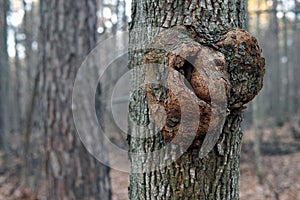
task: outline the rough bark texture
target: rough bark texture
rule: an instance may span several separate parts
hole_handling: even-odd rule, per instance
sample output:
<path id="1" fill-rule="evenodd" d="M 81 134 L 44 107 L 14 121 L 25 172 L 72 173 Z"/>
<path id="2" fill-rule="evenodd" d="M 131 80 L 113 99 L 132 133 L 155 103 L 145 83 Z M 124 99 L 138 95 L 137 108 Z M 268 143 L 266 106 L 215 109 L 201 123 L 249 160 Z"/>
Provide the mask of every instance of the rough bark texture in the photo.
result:
<path id="1" fill-rule="evenodd" d="M 148 108 L 150 106 L 151 117 L 157 122 L 162 121 L 161 119 L 155 119 L 162 114 L 155 113 L 152 108 L 156 104 L 160 104 L 166 111 L 166 123 L 162 127 L 162 133 L 165 139 L 175 144 L 184 145 L 190 145 L 189 139 L 196 135 L 193 131 L 188 129 L 198 124 L 198 128 L 196 137 L 202 137 L 208 130 L 209 126 L 214 129 L 219 123 L 219 119 L 211 117 L 211 111 L 213 108 L 211 105 L 211 96 L 214 96 L 217 101 L 226 101 L 229 92 L 230 86 L 225 66 L 225 60 L 223 55 L 215 50 L 200 44 L 193 39 L 191 35 L 184 26 L 176 26 L 176 27 L 163 32 L 156 38 L 152 49 L 146 52 L 143 63 L 146 64 L 150 63 L 154 64 L 159 63 L 164 65 L 174 70 L 163 72 L 153 72 L 153 67 L 146 70 L 146 76 L 149 80 L 151 73 L 154 80 L 159 74 L 166 80 L 164 84 L 167 88 L 165 96 L 158 98 L 157 90 L 160 88 L 155 84 L 149 84 L 146 88 Z M 182 123 L 181 118 L 183 114 L 190 116 L 195 112 L 193 104 L 198 105 L 200 112 L 198 118 L 190 118 L 186 123 L 185 130 L 180 131 L 180 127 Z M 186 86 L 184 79 L 190 84 L 190 89 Z M 217 87 L 226 85 L 224 91 Z M 210 82 L 212 87 L 210 89 L 206 82 Z M 223 91 L 225 95 L 221 94 Z M 214 74 L 214 76 L 209 75 Z"/>
<path id="2" fill-rule="evenodd" d="M 181 0 L 172 1 L 150 0 L 132 1 L 132 17 L 130 41 L 130 66 L 133 70 L 132 95 L 129 110 L 132 124 L 128 138 L 131 152 L 145 153 L 165 148 L 160 158 L 142 155 L 139 157 L 131 156 L 132 171 L 130 176 L 129 199 L 138 199 L 239 199 L 238 185 L 239 171 L 239 162 L 242 134 L 240 127 L 242 116 L 243 104 L 251 100 L 262 87 L 262 81 L 264 62 L 256 40 L 248 33 L 237 28 L 244 28 L 245 24 L 246 8 L 245 1 L 238 1 L 232 0 L 226 1 L 214 0 L 210 1 L 198 0 L 185 1 Z M 228 105 L 225 123 L 219 139 L 213 150 L 203 158 L 199 158 L 199 150 L 207 129 L 207 121 L 217 119 L 210 119 L 210 107 L 212 102 L 210 98 L 217 90 L 209 94 L 205 86 L 207 82 L 224 82 Z M 174 154 L 174 147 L 167 145 L 169 140 L 180 146 L 189 136 L 189 131 L 179 132 L 177 126 L 180 121 L 180 115 L 181 109 L 175 97 L 189 100 L 199 105 L 201 116 L 197 136 L 193 145 L 174 162 L 170 162 L 169 157 Z M 164 87 L 153 84 L 148 84 L 143 88 L 139 86 L 150 76 L 154 76 L 158 79 L 165 79 L 173 93 Z M 151 67 L 151 63 L 158 63 L 174 69 L 180 72 L 175 76 L 169 76 L 166 70 L 156 70 Z M 175 54 L 178 53 L 193 57 L 195 67 L 190 70 L 186 61 Z M 184 76 L 189 82 L 192 88 L 192 92 L 187 90 L 180 76 Z M 154 160 L 160 160 L 169 164 L 164 167 L 153 166 Z M 175 134 L 185 134 L 177 141 L 172 141 Z M 135 173 L 137 166 L 142 167 L 143 173 Z M 155 122 L 159 122 L 156 128 L 152 128 L 153 117 Z M 173 27 L 173 32 L 167 33 L 162 31 Z M 150 67 L 136 67 L 150 62 Z M 152 166 L 157 170 L 152 171 L 143 166 Z M 163 112 L 167 113 L 166 118 L 161 117 Z M 187 107 L 188 113 L 193 111 Z M 200 70 L 205 69 L 205 74 Z M 161 106 L 166 111 L 161 111 Z M 170 53 L 165 49 L 176 53 Z M 193 97 L 190 93 L 196 93 Z"/>
<path id="3" fill-rule="evenodd" d="M 110 184 L 108 173 L 110 173 L 108 167 L 102 165 L 88 153 L 77 136 L 72 114 L 72 89 L 77 71 L 84 58 L 95 45 L 96 41 L 96 0 L 82 0 L 78 1 L 68 0 L 46 0 L 41 2 L 41 42 L 40 46 L 42 54 L 42 70 L 39 82 L 39 99 L 38 103 L 39 109 L 40 121 L 45 140 L 45 154 L 47 182 L 48 199 L 111 199 Z M 102 145 L 100 140 L 97 145 Z"/>

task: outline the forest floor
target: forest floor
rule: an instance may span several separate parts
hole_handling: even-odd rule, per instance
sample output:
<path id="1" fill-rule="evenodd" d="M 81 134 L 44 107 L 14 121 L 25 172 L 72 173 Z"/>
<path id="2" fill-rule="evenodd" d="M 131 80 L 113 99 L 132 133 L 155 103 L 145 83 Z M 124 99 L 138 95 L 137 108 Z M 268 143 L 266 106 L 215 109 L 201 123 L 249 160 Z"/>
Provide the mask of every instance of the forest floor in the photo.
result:
<path id="1" fill-rule="evenodd" d="M 266 129 L 262 131 L 262 142 L 261 146 L 262 160 L 262 183 L 260 184 L 257 174 L 254 150 L 254 141 L 255 135 L 253 130 L 244 131 L 244 138 L 241 159 L 240 194 L 240 200 L 295 200 L 299 199 L 300 193 L 300 130 L 298 126 L 296 131 L 297 135 L 295 137 L 295 128 L 288 126 L 283 126 L 274 130 L 270 129 Z M 42 199 L 40 198 L 36 198 L 32 192 L 26 188 L 19 188 L 19 178 L 17 175 L 20 170 L 17 164 L 14 165 L 9 168 L 3 168 L 3 159 L 0 159 L 0 200 L 31 200 Z M 127 191 L 129 178 L 127 173 L 111 169 L 111 177 L 113 196 L 113 200 L 128 200 Z M 0 152 L 0 157 L 3 157 L 3 153 Z M 20 161 L 15 162 L 20 164 Z"/>

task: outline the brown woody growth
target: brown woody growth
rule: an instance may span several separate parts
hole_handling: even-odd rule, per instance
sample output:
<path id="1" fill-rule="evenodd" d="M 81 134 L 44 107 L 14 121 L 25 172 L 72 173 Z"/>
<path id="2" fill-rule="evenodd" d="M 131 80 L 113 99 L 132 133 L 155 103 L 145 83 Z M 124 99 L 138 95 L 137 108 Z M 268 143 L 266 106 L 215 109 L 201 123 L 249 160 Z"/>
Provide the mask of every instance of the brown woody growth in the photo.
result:
<path id="1" fill-rule="evenodd" d="M 227 71 L 230 77 L 230 82 L 233 86 L 231 90 L 231 97 L 227 100 L 229 100 L 229 105 L 233 108 L 240 107 L 244 104 L 250 102 L 258 93 L 261 89 L 263 85 L 263 78 L 265 70 L 264 68 L 265 64 L 265 60 L 262 56 L 262 52 L 255 37 L 251 36 L 251 34 L 245 30 L 235 28 L 237 29 L 230 30 L 225 36 L 227 37 L 223 40 L 216 43 L 216 45 L 220 48 L 219 50 L 225 55 L 226 59 L 227 67 Z"/>
<path id="2" fill-rule="evenodd" d="M 151 116 L 156 123 L 160 124 L 161 132 L 165 139 L 170 142 L 183 146 L 191 144 L 191 137 L 194 141 L 193 146 L 200 146 L 204 136 L 209 128 L 213 129 L 221 125 L 218 117 L 212 117 L 212 111 L 219 112 L 216 104 L 228 102 L 228 108 L 240 108 L 245 103 L 249 102 L 258 93 L 262 86 L 262 79 L 264 71 L 264 60 L 261 55 L 261 51 L 255 38 L 245 31 L 238 29 L 233 29 L 226 34 L 224 40 L 217 42 L 214 48 L 206 46 L 196 41 L 201 41 L 192 34 L 183 26 L 178 26 L 172 29 L 169 29 L 161 33 L 155 40 L 152 47 L 144 56 L 144 64 L 151 64 L 157 63 L 165 65 L 169 70 L 164 71 L 164 87 L 155 86 L 152 84 L 147 84 L 146 91 L 148 106 L 150 109 Z M 150 66 L 146 71 L 146 79 L 152 79 L 162 72 Z M 179 128 L 182 126 L 181 119 L 182 115 L 191 116 L 196 112 L 194 104 L 198 108 L 200 113 L 198 117 L 190 117 L 185 123 L 184 129 Z M 164 108 L 165 113 L 153 105 L 157 105 Z M 157 95 L 159 91 L 160 94 L 163 89 L 166 95 Z M 197 131 L 192 131 L 195 126 Z M 167 115 L 162 118 L 162 114 Z"/>

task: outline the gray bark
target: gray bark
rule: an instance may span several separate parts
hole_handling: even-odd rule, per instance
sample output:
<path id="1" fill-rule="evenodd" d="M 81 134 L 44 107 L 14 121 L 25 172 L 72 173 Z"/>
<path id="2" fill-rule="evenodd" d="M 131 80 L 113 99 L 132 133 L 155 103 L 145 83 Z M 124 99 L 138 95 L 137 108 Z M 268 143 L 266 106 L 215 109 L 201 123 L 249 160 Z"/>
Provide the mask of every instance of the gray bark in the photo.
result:
<path id="1" fill-rule="evenodd" d="M 20 180 L 22 186 L 29 186 L 30 182 L 30 178 L 29 174 L 33 174 L 30 165 L 30 141 L 32 134 L 32 126 L 34 107 L 37 95 L 37 87 L 39 80 L 38 81 L 39 74 L 37 73 L 38 59 L 38 54 L 37 50 L 32 48 L 33 42 L 37 42 L 38 38 L 39 21 L 38 14 L 39 3 L 32 2 L 30 10 L 26 10 L 27 5 L 26 1 L 23 1 L 23 7 L 25 11 L 23 21 L 23 29 L 26 39 L 24 42 L 26 56 L 24 62 L 25 60 L 26 76 L 26 80 L 23 80 L 24 85 L 26 85 L 24 97 L 23 99 L 25 100 L 23 104 L 15 103 L 17 110 L 24 110 L 24 114 L 19 116 L 18 121 L 20 122 L 20 126 L 23 138 L 23 147 L 22 151 L 23 155 L 23 165 L 21 177 L 21 182 Z M 16 87 L 16 91 L 16 96 L 20 95 L 19 87 Z M 16 86 L 18 86 L 21 80 L 16 79 Z M 20 72 L 16 69 L 16 78 Z M 16 62 L 16 68 L 18 68 Z M 20 108 L 23 107 L 23 109 Z"/>
<path id="2" fill-rule="evenodd" d="M 264 110 L 262 107 L 263 103 L 262 102 L 262 97 L 258 95 L 257 99 L 254 100 L 252 104 L 253 112 L 253 125 L 255 133 L 254 147 L 255 161 L 256 169 L 256 173 L 259 183 L 259 184 L 263 184 L 263 167 L 261 151 L 261 144 L 263 135 L 262 128 L 262 122 L 264 118 Z"/>
<path id="3" fill-rule="evenodd" d="M 167 158 L 175 152 L 171 147 L 167 147 L 160 158 L 143 156 L 138 157 L 132 156 L 130 158 L 132 171 L 130 175 L 129 199 L 231 199 L 239 199 L 238 185 L 239 171 L 239 163 L 242 134 L 240 126 L 242 119 L 242 109 L 238 102 L 244 103 L 241 96 L 237 96 L 232 89 L 228 114 L 220 138 L 212 151 L 203 158 L 199 158 L 199 146 L 189 148 L 180 158 L 164 167 L 152 171 L 136 172 L 136 166 L 150 165 L 155 160 Z M 161 31 L 179 25 L 184 25 L 187 29 L 191 28 L 196 33 L 199 43 L 213 48 L 224 36 L 233 27 L 245 28 L 246 6 L 244 1 L 236 1 L 232 0 L 226 1 L 215 0 L 211 1 L 198 0 L 186 1 L 181 0 L 173 1 L 150 0 L 134 1 L 132 3 L 132 21 L 130 25 L 131 32 L 130 37 L 130 66 L 133 70 L 132 88 L 136 88 L 144 81 L 145 69 L 137 66 L 143 63 L 146 48 L 156 37 Z M 145 153 L 162 149 L 167 143 L 160 134 L 156 134 L 157 129 L 147 126 L 141 126 L 149 123 L 151 117 L 147 103 L 147 94 L 141 90 L 134 90 L 132 94 L 129 111 L 131 119 L 128 139 L 130 152 Z M 240 84 L 236 79 L 243 77 L 243 72 L 237 73 L 233 71 L 229 78 L 233 86 Z M 227 68 L 234 68 L 234 63 L 229 60 L 233 58 L 223 49 L 225 56 Z M 248 89 L 244 88 L 246 92 L 250 92 L 255 87 Z M 161 96 L 167 95 L 162 91 Z M 141 32 L 143 28 L 148 31 Z M 145 136 L 138 139 L 137 136 Z"/>
<path id="4" fill-rule="evenodd" d="M 9 109 L 9 102 L 10 98 L 9 91 L 10 93 L 9 86 L 10 77 L 9 74 L 9 66 L 7 50 L 7 45 L 6 41 L 7 37 L 7 25 L 6 18 L 8 10 L 8 1 L 6 0 L 1 0 L 0 3 L 0 36 L 1 34 L 0 43 L 0 97 L 1 95 L 0 104 L 0 148 L 5 148 L 6 151 L 8 146 L 9 146 L 8 141 L 9 143 L 8 137 L 10 129 L 9 123 L 10 117 L 9 119 L 10 114 Z"/>
<path id="5" fill-rule="evenodd" d="M 67 0 L 46 0 L 41 2 L 41 42 L 39 46 L 42 54 L 42 67 L 39 79 L 38 96 L 38 108 L 40 131 L 44 133 L 45 159 L 45 164 L 48 195 L 49 199 L 111 199 L 109 172 L 109 168 L 102 165 L 87 152 L 76 133 L 71 107 L 72 103 L 72 89 L 77 71 L 84 58 L 96 44 L 96 0 L 83 0 L 79 1 Z M 101 146 L 101 141 L 97 144 Z"/>

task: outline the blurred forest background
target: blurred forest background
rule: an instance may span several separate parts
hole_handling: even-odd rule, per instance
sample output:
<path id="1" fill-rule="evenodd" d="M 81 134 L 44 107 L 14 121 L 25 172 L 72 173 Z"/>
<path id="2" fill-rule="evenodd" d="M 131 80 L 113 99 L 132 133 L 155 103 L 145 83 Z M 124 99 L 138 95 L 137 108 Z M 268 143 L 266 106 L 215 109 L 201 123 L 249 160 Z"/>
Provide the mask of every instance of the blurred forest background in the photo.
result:
<path id="1" fill-rule="evenodd" d="M 263 91 L 249 106 L 245 113 L 244 128 L 244 141 L 241 159 L 241 170 L 240 189 L 241 199 L 284 199 L 291 200 L 299 198 L 300 194 L 300 80 L 300 0 L 248 0 L 248 30 L 257 37 L 266 59 L 266 72 Z M 0 0 L 0 120 L 0 199 L 44 199 L 43 182 L 44 175 L 40 170 L 44 165 L 40 150 L 37 146 L 43 144 L 41 134 L 35 131 L 36 124 L 34 118 L 39 116 L 39 113 L 34 112 L 38 82 L 38 77 L 41 72 L 40 23 L 41 10 L 39 0 Z M 110 35 L 118 32 L 127 30 L 127 26 L 130 21 L 130 1 L 120 0 L 97 0 L 97 41 L 102 41 Z M 116 171 L 112 169 L 110 175 L 113 199 L 127 199 L 128 178 L 126 173 Z M 123 146 L 127 142 L 117 134 L 112 134 L 111 140 Z M 111 72 L 112 78 L 123 70 Z M 120 101 L 119 106 L 126 106 L 128 102 Z M 107 92 L 112 91 L 114 88 L 102 88 Z M 127 67 L 123 63 L 120 67 Z"/>

